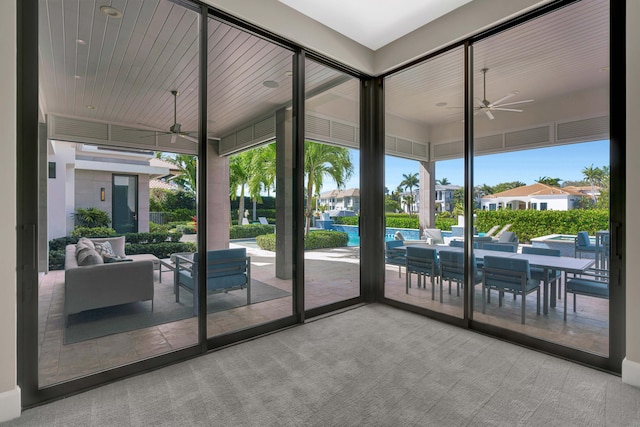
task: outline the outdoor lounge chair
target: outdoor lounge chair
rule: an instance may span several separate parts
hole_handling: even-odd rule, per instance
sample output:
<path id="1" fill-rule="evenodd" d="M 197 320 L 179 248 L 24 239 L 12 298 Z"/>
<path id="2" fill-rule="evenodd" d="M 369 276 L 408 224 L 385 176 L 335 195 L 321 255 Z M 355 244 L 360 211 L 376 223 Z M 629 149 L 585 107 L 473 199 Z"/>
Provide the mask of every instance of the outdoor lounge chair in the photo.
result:
<path id="1" fill-rule="evenodd" d="M 247 288 L 247 306 L 251 303 L 250 281 L 251 283 L 250 258 L 246 256 L 246 248 L 226 249 L 208 251 L 206 255 L 206 277 L 207 295 L 212 294 Z M 176 297 L 176 302 L 180 302 L 180 287 L 192 292 L 194 316 L 198 314 L 198 292 L 194 291 L 198 281 L 198 253 L 195 252 L 192 260 L 181 256 L 175 256 L 176 263 L 174 290 Z"/>
<path id="2" fill-rule="evenodd" d="M 267 221 L 266 217 L 258 217 L 258 219 L 260 223 L 260 224 L 265 225 L 269 225 L 268 220 Z"/>
<path id="3" fill-rule="evenodd" d="M 495 225 L 487 231 L 484 235 L 486 237 L 492 237 L 495 232 L 497 231 L 500 226 L 499 225 Z"/>
<path id="4" fill-rule="evenodd" d="M 444 244 L 444 239 L 442 235 L 442 233 L 440 229 L 431 228 L 427 228 L 423 230 L 423 236 L 426 240 L 426 243 L 431 245 L 434 244 Z"/>
<path id="5" fill-rule="evenodd" d="M 514 247 L 514 251 L 516 253 L 519 242 L 518 238 L 514 232 L 506 231 L 501 233 L 500 237 L 492 239 L 491 244 L 500 244 L 511 245 Z M 483 245 L 485 249 L 488 243 Z"/>
<path id="6" fill-rule="evenodd" d="M 501 236 L 504 232 L 508 231 L 512 224 L 506 224 L 495 234 L 496 235 L 491 237 L 497 238 L 501 237 Z"/>

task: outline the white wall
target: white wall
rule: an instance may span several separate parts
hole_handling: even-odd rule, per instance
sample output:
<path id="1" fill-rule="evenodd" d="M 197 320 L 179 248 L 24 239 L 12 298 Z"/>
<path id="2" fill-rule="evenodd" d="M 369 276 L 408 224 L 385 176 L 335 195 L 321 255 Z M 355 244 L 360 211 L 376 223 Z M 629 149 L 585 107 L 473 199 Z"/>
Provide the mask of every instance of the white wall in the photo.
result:
<path id="1" fill-rule="evenodd" d="M 640 215 L 640 180 L 640 171 L 637 166 L 640 159 L 640 96 L 640 83 L 637 78 L 640 74 L 640 49 L 638 49 L 638 40 L 640 40 L 640 2 L 636 0 L 627 0 L 626 5 L 627 33 L 626 37 L 627 61 L 626 85 L 627 93 L 626 105 L 627 109 L 626 124 L 627 128 L 626 183 L 626 207 L 627 211 L 626 244 L 626 354 L 622 369 L 622 381 L 640 387 L 640 336 L 637 331 L 640 324 L 640 311 L 637 306 L 640 299 L 640 265 L 638 261 L 639 251 L 637 243 L 640 239 L 640 229 L 637 225 L 637 219 Z"/>
<path id="2" fill-rule="evenodd" d="M 70 216 L 73 211 L 74 202 L 73 197 L 75 193 L 74 188 L 74 173 L 73 164 L 75 157 L 75 149 L 74 144 L 57 141 L 50 143 L 48 162 L 56 162 L 56 179 L 48 179 L 47 200 L 48 208 L 47 212 L 48 230 L 48 239 L 63 237 L 67 235 L 72 223 Z M 70 172 L 72 176 L 68 176 Z M 67 166 L 71 164 L 70 168 Z M 59 197 L 62 195 L 66 197 Z"/>
<path id="3" fill-rule="evenodd" d="M 17 136 L 16 125 L 17 80 L 16 43 L 17 16 L 16 1 L 0 1 L 0 27 L 2 31 L 2 41 L 0 45 L 0 91 L 0 139 L 2 143 L 3 166 L 0 170 L 0 197 L 4 202 L 0 204 L 0 239 L 3 243 L 0 248 L 0 321 L 0 422 L 20 415 L 20 393 L 17 387 L 16 334 L 16 309 L 17 305 L 16 284 L 16 198 L 16 140 Z"/>

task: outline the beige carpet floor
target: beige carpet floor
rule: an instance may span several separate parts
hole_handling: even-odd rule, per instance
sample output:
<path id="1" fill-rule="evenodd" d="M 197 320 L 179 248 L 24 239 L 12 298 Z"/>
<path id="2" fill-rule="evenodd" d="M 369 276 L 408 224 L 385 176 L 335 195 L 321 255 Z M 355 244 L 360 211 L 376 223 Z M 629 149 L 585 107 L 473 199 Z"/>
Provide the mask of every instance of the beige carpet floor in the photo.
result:
<path id="1" fill-rule="evenodd" d="M 159 426 L 518 426 L 640 426 L 640 390 L 623 384 L 618 377 L 550 356 L 383 305 L 373 304 L 363 306 L 171 366 L 25 411 L 22 417 L 6 424 L 14 426 Z"/>

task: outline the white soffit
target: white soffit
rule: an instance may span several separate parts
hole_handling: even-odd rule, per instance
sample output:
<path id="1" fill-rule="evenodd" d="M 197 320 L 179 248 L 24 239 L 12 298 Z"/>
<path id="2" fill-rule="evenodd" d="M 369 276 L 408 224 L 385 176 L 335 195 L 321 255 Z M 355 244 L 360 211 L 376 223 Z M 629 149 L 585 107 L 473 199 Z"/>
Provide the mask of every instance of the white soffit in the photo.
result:
<path id="1" fill-rule="evenodd" d="M 472 1 L 473 0 L 404 0 L 399 8 L 399 2 L 394 0 L 278 0 L 286 5 L 371 49 L 376 50 L 430 22 Z"/>

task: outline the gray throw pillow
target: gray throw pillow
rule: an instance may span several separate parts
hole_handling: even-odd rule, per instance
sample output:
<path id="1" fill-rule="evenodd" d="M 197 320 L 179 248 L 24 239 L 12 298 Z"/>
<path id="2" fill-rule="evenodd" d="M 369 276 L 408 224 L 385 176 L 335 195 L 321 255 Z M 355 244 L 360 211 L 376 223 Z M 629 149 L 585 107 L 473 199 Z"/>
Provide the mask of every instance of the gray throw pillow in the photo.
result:
<path id="1" fill-rule="evenodd" d="M 89 248 L 85 248 L 80 250 L 77 256 L 77 262 L 79 266 L 86 266 L 102 264 L 104 263 L 102 256 L 95 251 Z"/>
<path id="2" fill-rule="evenodd" d="M 96 252 L 102 256 L 102 257 L 115 255 L 115 254 L 111 245 L 110 242 L 106 241 L 104 242 L 97 242 L 94 244 Z"/>

